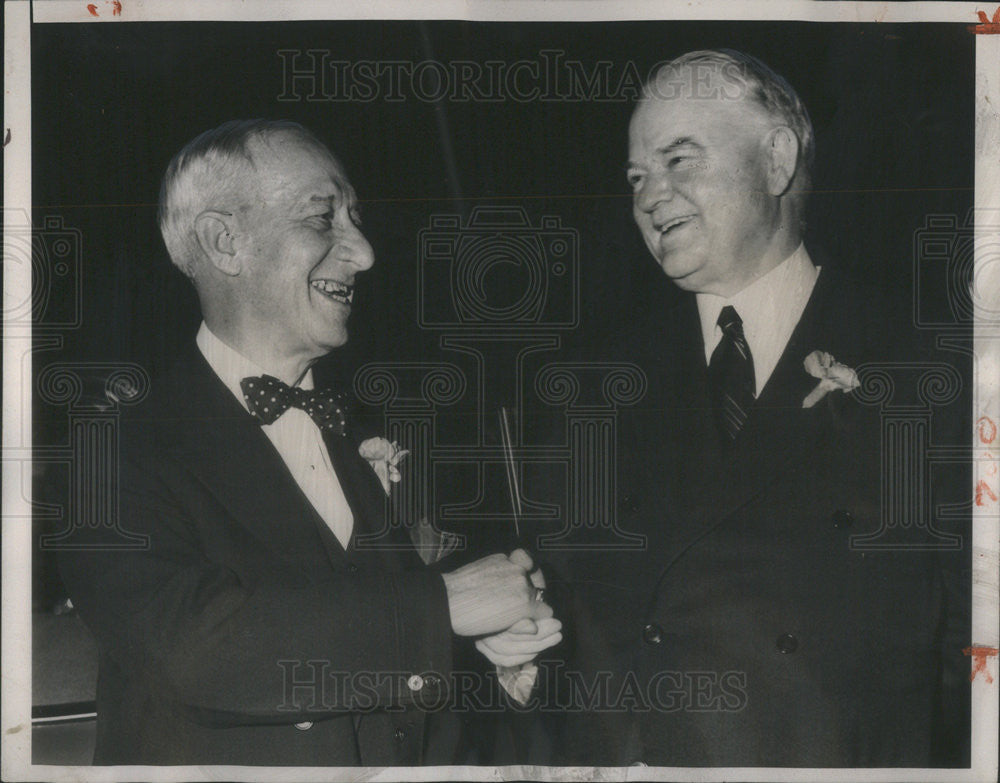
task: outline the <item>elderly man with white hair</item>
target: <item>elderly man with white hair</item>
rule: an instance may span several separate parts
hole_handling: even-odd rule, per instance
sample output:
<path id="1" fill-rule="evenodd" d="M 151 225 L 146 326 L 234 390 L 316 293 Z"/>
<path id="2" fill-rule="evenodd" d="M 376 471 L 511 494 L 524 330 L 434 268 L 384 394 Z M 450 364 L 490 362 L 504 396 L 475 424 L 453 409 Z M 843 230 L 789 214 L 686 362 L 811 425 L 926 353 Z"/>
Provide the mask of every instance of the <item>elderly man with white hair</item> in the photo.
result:
<path id="1" fill-rule="evenodd" d="M 493 661 L 521 664 L 560 640 L 559 625 L 543 600 L 527 553 L 495 554 L 448 572 L 426 567 L 405 530 L 385 526 L 385 475 L 397 455 L 389 442 L 360 443 L 342 393 L 314 386 L 313 363 L 346 342 L 356 277 L 373 265 L 373 251 L 360 229 L 357 198 L 340 162 L 307 130 L 291 121 L 231 121 L 194 139 L 170 162 L 161 191 L 160 224 L 171 259 L 195 284 L 204 319 L 195 341 L 122 424 L 120 526 L 149 540 L 145 549 L 120 549 L 106 528 L 91 530 L 87 548 L 63 553 L 61 566 L 70 594 L 100 647 L 96 764 L 247 764 L 321 766 L 450 763 L 465 758 L 448 711 L 455 635 L 481 637 L 479 648 Z"/>
<path id="2" fill-rule="evenodd" d="M 561 564 L 574 595 L 572 649 L 565 667 L 563 761 L 606 765 L 843 767 L 967 765 L 969 624 L 969 536 L 960 513 L 949 520 L 917 516 L 932 484 L 909 463 L 910 437 L 930 437 L 909 429 L 883 441 L 883 415 L 859 390 L 856 368 L 878 366 L 886 379 L 896 370 L 937 372 L 955 357 L 918 347 L 908 301 L 849 279 L 832 264 L 816 265 L 802 238 L 815 141 L 807 110 L 788 82 L 754 57 L 727 50 L 690 52 L 660 68 L 631 115 L 627 178 L 633 193 L 633 216 L 651 256 L 681 292 L 657 311 L 635 312 L 635 328 L 615 337 L 607 355 L 639 364 L 649 382 L 646 397 L 619 416 L 618 525 L 646 546 L 588 550 L 583 526 L 567 542 L 578 547 Z M 891 403 L 906 406 L 924 387 L 901 378 Z"/>

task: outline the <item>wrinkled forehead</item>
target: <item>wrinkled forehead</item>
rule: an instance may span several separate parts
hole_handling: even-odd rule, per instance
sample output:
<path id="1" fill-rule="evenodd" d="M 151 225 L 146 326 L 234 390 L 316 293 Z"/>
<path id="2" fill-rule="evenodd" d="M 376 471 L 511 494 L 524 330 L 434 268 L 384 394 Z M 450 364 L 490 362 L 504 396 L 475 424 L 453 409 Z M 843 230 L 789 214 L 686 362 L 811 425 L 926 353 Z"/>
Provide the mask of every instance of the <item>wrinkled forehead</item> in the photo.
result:
<path id="1" fill-rule="evenodd" d="M 279 133 L 253 138 L 248 145 L 251 160 L 243 166 L 246 184 L 270 199 L 283 197 L 296 198 L 307 192 L 342 198 L 351 202 L 355 201 L 355 194 L 342 165 L 329 149 L 312 139 L 296 133 L 283 131 Z"/>

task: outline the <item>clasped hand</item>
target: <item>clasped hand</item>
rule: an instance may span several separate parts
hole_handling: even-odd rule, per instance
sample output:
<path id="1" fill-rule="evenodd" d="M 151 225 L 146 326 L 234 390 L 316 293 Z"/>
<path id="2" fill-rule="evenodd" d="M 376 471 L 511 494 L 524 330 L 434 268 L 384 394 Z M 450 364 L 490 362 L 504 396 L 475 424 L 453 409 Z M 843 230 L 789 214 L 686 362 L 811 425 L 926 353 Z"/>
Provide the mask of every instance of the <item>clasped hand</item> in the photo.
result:
<path id="1" fill-rule="evenodd" d="M 541 570 L 533 570 L 532 558 L 523 550 L 517 549 L 508 556 L 497 554 L 484 558 L 443 575 L 447 590 L 452 627 L 457 635 L 483 637 L 476 641 L 476 647 L 493 663 L 500 666 L 518 666 L 531 660 L 540 652 L 556 644 L 562 639 L 561 624 L 553 615 L 553 610 L 546 602 L 535 600 L 536 588 L 546 586 Z"/>

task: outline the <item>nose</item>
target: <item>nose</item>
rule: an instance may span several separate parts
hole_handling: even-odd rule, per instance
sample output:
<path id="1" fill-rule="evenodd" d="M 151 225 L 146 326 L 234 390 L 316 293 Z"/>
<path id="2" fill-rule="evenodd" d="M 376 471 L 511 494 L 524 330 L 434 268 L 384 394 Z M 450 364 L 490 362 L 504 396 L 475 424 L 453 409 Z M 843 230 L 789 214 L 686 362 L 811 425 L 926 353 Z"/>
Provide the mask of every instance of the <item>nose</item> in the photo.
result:
<path id="1" fill-rule="evenodd" d="M 634 204 L 637 209 L 647 213 L 653 212 L 660 203 L 669 201 L 673 198 L 674 192 L 669 176 L 666 172 L 651 171 L 644 176 L 639 188 L 634 192 Z"/>
<path id="2" fill-rule="evenodd" d="M 342 231 L 332 249 L 332 253 L 338 261 L 348 263 L 355 267 L 357 271 L 363 271 L 371 268 L 374 262 L 374 252 L 369 242 L 358 227 L 352 224 Z"/>

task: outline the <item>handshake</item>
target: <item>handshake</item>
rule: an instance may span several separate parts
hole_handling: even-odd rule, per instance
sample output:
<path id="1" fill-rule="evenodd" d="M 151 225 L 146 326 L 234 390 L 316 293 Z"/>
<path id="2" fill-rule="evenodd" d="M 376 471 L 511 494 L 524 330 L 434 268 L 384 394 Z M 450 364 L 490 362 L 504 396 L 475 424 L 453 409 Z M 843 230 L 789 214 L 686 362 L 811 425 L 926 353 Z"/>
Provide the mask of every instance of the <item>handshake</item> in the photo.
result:
<path id="1" fill-rule="evenodd" d="M 476 648 L 497 666 L 514 667 L 530 662 L 540 652 L 556 644 L 562 639 L 561 624 L 553 615 L 553 610 L 542 598 L 545 582 L 540 570 L 533 570 L 532 558 L 521 548 L 508 555 L 497 554 L 481 559 L 443 575 L 448 597 L 451 622 L 454 633 L 461 636 L 478 636 Z"/>

